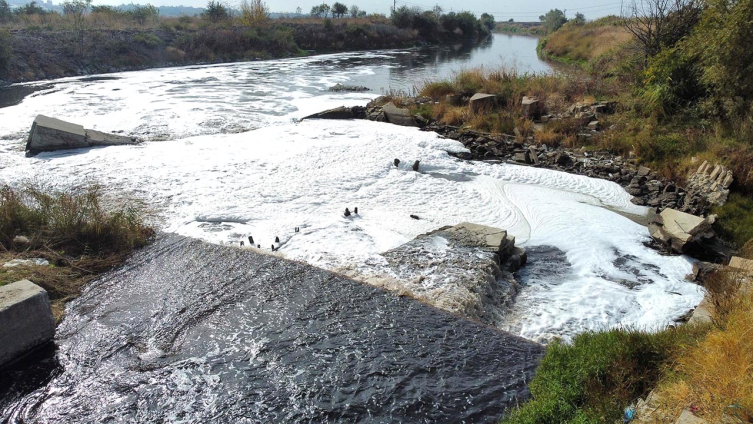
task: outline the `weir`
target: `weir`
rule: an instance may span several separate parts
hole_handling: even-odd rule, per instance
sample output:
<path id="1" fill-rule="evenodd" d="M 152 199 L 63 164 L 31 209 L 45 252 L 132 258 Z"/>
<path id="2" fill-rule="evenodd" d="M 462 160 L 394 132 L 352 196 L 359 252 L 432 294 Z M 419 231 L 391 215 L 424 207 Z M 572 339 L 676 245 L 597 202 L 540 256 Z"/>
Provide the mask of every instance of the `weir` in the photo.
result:
<path id="1" fill-rule="evenodd" d="M 155 422 L 160 420 L 195 422 L 438 422 L 496 422 L 508 408 L 529 397 L 526 386 L 543 351 L 540 345 L 425 305 L 302 263 L 241 249 L 219 246 L 175 235 L 163 235 L 152 245 L 136 254 L 126 266 L 93 283 L 80 298 L 72 303 L 57 335 L 59 369 L 52 380 L 34 388 L 20 380 L 0 381 L 8 389 L 0 395 L 0 414 L 11 422 L 102 422 L 113 420 Z"/>

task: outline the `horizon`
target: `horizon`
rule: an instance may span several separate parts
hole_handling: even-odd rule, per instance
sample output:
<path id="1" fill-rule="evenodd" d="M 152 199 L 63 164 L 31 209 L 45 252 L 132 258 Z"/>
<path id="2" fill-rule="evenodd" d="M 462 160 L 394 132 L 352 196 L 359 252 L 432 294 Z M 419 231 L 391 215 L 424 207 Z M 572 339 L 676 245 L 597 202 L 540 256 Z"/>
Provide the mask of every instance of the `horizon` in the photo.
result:
<path id="1" fill-rule="evenodd" d="M 436 1 L 433 6 L 428 2 L 418 3 L 403 1 L 395 1 L 396 6 L 417 7 L 424 10 L 430 10 L 436 5 L 441 6 L 444 12 L 453 12 L 469 11 L 478 16 L 484 13 L 492 14 L 497 22 L 507 21 L 511 18 L 518 22 L 530 22 L 539 21 L 539 17 L 552 9 L 559 9 L 564 11 L 569 20 L 577 13 L 582 13 L 588 21 L 611 15 L 619 15 L 623 3 L 607 0 L 603 3 L 596 4 L 583 0 L 567 0 L 553 7 L 550 2 L 542 0 L 510 0 L 505 6 L 500 4 L 489 6 L 485 1 L 477 0 L 463 1 L 463 7 L 457 7 L 457 2 L 445 1 Z M 91 5 L 102 5 L 117 6 L 131 4 L 151 4 L 158 7 L 183 7 L 204 8 L 208 0 L 170 0 L 136 1 L 127 2 L 120 0 L 96 0 Z M 294 13 L 299 6 L 303 14 L 308 14 L 312 7 L 324 3 L 335 3 L 321 0 L 279 0 L 271 2 L 267 2 L 270 12 L 279 14 Z M 348 6 L 357 5 L 360 9 L 370 13 L 389 14 L 393 5 L 393 1 L 363 0 L 340 1 Z M 222 2 L 233 8 L 237 8 L 240 2 L 236 0 Z M 64 1 L 53 1 L 53 5 L 61 5 Z"/>

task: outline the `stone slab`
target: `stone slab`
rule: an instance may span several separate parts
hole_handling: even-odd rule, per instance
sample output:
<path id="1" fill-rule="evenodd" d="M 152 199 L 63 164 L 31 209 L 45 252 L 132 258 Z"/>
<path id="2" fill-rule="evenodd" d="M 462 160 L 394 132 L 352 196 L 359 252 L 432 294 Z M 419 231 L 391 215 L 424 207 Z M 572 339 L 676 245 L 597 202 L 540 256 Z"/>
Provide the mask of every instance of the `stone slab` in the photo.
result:
<path id="1" fill-rule="evenodd" d="M 743 271 L 750 274 L 753 274 L 753 260 L 743 258 L 734 256 L 731 259 L 728 266 L 734 270 Z"/>
<path id="2" fill-rule="evenodd" d="M 0 366 L 4 365 L 33 349 L 53 339 L 55 332 L 55 324 L 50 305 L 49 298 L 45 290 L 28 280 L 23 280 L 0 287 Z"/>
<path id="3" fill-rule="evenodd" d="M 691 412 L 689 410 L 685 409 L 678 418 L 675 422 L 675 424 L 709 424 L 706 420 L 696 416 Z"/>
<path id="4" fill-rule="evenodd" d="M 104 133 L 99 131 L 87 129 L 85 130 L 87 143 L 91 146 L 101 146 L 124 145 L 134 144 L 136 140 L 130 137 Z"/>
<path id="5" fill-rule="evenodd" d="M 415 121 L 408 110 L 403 108 L 399 108 L 395 106 L 392 102 L 385 104 L 382 109 L 388 122 L 396 125 L 405 126 L 417 126 Z"/>
<path id="6" fill-rule="evenodd" d="M 27 143 L 26 150 L 33 151 L 44 151 L 79 148 L 88 146 L 86 139 L 86 132 L 83 126 L 42 115 L 38 115 L 34 120 Z"/>

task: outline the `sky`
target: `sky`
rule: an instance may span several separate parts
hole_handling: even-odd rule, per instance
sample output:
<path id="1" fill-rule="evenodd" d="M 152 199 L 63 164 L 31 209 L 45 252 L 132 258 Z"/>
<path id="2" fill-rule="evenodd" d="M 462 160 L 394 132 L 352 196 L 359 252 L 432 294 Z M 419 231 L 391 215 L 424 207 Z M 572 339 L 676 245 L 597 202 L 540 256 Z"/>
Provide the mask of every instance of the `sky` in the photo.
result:
<path id="1" fill-rule="evenodd" d="M 587 19 L 593 19 L 613 14 L 619 14 L 621 2 L 613 0 L 503 0 L 499 1 L 481 0 L 414 0 L 406 1 L 396 0 L 397 6 L 416 6 L 423 9 L 431 9 L 436 3 L 446 11 L 471 11 L 478 15 L 485 12 L 494 15 L 497 21 L 507 20 L 512 18 L 516 21 L 537 21 L 539 16 L 553 8 L 565 10 L 568 18 L 573 17 L 576 12 L 583 13 Z M 294 12 L 299 6 L 305 14 L 310 11 L 312 6 L 317 5 L 323 2 L 331 4 L 337 0 L 266 0 L 271 12 Z M 393 4 L 393 0 L 339 0 L 349 6 L 355 4 L 361 9 L 371 13 L 388 13 Z M 159 6 L 183 6 L 204 7 L 208 0 L 133 0 L 133 3 L 149 3 Z M 94 5 L 118 5 L 124 3 L 131 3 L 131 0 L 93 0 Z M 224 0 L 229 6 L 236 6 L 239 0 Z"/>

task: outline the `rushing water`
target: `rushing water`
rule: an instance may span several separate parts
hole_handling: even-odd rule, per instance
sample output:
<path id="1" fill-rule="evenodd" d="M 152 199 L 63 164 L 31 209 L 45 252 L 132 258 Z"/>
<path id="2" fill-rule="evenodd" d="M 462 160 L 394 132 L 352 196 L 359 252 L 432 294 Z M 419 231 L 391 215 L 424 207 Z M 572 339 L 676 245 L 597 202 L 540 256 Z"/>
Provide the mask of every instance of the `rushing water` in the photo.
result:
<path id="1" fill-rule="evenodd" d="M 0 110 L 0 182 L 16 183 L 31 179 L 63 188 L 98 182 L 113 196 L 138 196 L 154 208 L 162 230 L 221 244 L 237 244 L 251 236 L 265 249 L 277 243 L 281 255 L 333 270 L 356 271 L 362 275 L 392 277 L 381 253 L 441 226 L 467 221 L 504 228 L 532 252 L 530 266 L 518 275 L 523 286 L 506 318 L 494 325 L 531 340 L 567 339 L 584 330 L 626 326 L 653 329 L 671 324 L 702 300 L 702 288 L 683 280 L 692 267 L 688 258 L 663 256 L 644 246 L 648 231 L 623 215 L 643 215 L 647 209 L 630 204 L 630 196 L 615 183 L 531 167 L 459 160 L 447 154 L 464 150 L 462 144 L 414 129 L 363 121 L 295 121 L 300 117 L 335 106 L 364 104 L 384 89 L 410 90 L 427 78 L 448 75 L 464 66 L 498 67 L 504 58 L 531 72 L 548 69 L 535 56 L 535 39 L 498 35 L 480 47 L 336 54 L 299 59 L 151 70 L 109 75 L 105 78 L 74 78 L 22 86 L 23 101 Z M 297 420 L 315 421 L 350 417 L 342 405 L 353 401 L 360 414 L 375 414 L 374 422 L 423 416 L 452 421 L 494 415 L 485 393 L 467 402 L 483 412 L 441 411 L 429 415 L 421 389 L 408 385 L 392 385 L 393 399 L 361 391 L 365 374 L 338 377 L 348 363 L 339 360 L 372 351 L 356 347 L 379 339 L 433 332 L 435 325 L 401 320 L 388 306 L 370 305 L 360 313 L 395 317 L 383 332 L 357 342 L 347 334 L 375 325 L 367 319 L 350 321 L 341 304 L 353 294 L 339 286 L 316 297 L 324 310 L 338 311 L 331 321 L 316 321 L 316 328 L 338 327 L 333 342 L 318 338 L 311 343 L 343 343 L 337 357 L 296 367 L 295 346 L 309 346 L 305 332 L 291 333 L 251 290 L 259 283 L 277 309 L 284 308 L 288 286 L 265 285 L 257 279 L 248 287 L 238 285 L 238 279 L 211 281 L 202 292 L 200 280 L 178 289 L 184 274 L 143 266 L 109 276 L 74 305 L 60 335 L 62 374 L 43 389 L 8 406 L 15 416 L 56 417 L 69 408 L 103 419 L 122 415 L 142 421 L 211 420 L 215 413 L 227 422 L 248 413 L 274 421 Z M 26 158 L 22 150 L 26 134 L 35 114 L 51 115 L 103 131 L 137 135 L 147 141 L 141 145 L 54 152 Z M 235 271 L 238 261 L 213 252 L 195 259 L 210 269 Z M 182 320 L 179 304 L 206 312 L 182 333 L 163 330 Z M 205 296 L 222 289 L 238 310 L 200 308 Z M 337 82 L 372 87 L 369 93 L 330 93 L 326 89 Z M 170 416 L 158 405 L 175 397 L 178 415 Z M 427 396 L 440 411 L 446 385 Z M 254 346 L 267 346 L 264 359 L 256 364 Z M 473 370 L 489 359 L 483 355 L 467 360 Z M 336 396 L 316 390 L 345 383 Z M 342 217 L 344 207 L 359 207 L 358 216 Z M 434 359 L 444 363 L 464 360 L 462 355 Z M 409 376 L 416 363 L 396 366 Z M 478 343 L 478 339 L 458 337 L 458 343 Z M 279 403 L 284 396 L 294 402 L 287 409 Z M 422 347 L 394 345 L 415 353 Z M 377 409 L 364 400 L 376 395 Z M 515 388 L 505 400 L 525 393 Z M 446 368 L 432 378 L 447 379 Z M 420 173 L 409 167 L 420 159 Z M 253 382 L 238 376 L 242 368 Z M 281 333 L 290 344 L 280 346 Z M 217 376 L 231 374 L 230 382 Z M 215 260 L 228 266 L 215 268 Z M 175 341 L 197 340 L 185 345 Z"/>

